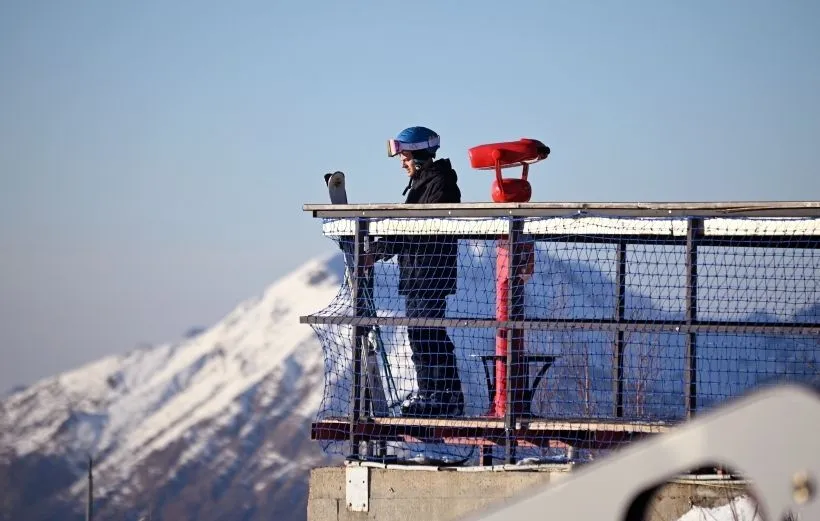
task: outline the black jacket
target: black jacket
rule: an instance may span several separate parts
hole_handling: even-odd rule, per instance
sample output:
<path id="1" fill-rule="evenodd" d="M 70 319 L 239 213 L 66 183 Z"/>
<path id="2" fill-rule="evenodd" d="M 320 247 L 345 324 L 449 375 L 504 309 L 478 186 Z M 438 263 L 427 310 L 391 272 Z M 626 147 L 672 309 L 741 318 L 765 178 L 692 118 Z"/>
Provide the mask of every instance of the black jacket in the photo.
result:
<path id="1" fill-rule="evenodd" d="M 409 234 L 398 236 L 387 236 L 373 243 L 371 247 L 375 260 L 388 260 L 397 254 L 400 271 L 399 294 L 410 294 L 423 298 L 441 298 L 456 291 L 458 240 L 454 235 L 421 235 Z M 416 173 L 408 184 L 405 204 L 461 203 L 461 193 L 457 183 L 457 175 L 451 164 L 449 159 L 439 159 Z M 425 224 L 423 220 L 418 220 L 415 224 L 423 232 Z"/>

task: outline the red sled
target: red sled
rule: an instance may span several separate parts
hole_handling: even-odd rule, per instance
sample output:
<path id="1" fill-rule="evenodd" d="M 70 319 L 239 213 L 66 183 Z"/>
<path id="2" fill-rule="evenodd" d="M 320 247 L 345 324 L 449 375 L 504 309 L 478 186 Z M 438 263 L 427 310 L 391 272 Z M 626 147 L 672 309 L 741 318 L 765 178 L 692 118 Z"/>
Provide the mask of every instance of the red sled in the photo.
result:
<path id="1" fill-rule="evenodd" d="M 550 152 L 550 148 L 538 140 L 525 138 L 515 141 L 495 143 L 480 145 L 469 149 L 468 154 L 472 168 L 480 170 L 495 170 L 496 177 L 492 185 L 491 194 L 494 202 L 529 202 L 532 193 L 530 184 L 527 180 L 529 165 L 547 158 Z M 520 165 L 523 169 L 521 178 L 503 178 L 500 170 Z"/>

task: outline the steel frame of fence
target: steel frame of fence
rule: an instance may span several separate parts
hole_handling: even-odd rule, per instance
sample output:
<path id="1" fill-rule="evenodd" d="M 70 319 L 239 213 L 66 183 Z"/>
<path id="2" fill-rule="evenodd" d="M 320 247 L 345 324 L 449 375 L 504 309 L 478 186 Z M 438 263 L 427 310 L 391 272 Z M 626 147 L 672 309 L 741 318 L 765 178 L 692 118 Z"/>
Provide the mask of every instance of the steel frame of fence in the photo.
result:
<path id="1" fill-rule="evenodd" d="M 623 418 L 625 332 L 658 331 L 686 333 L 684 400 L 687 420 L 697 413 L 697 333 L 724 332 L 806 335 L 820 335 L 820 324 L 698 320 L 697 308 L 698 247 L 716 246 L 820 249 L 820 235 L 791 235 L 787 237 L 772 235 L 704 235 L 704 217 L 758 217 L 773 218 L 820 217 L 820 201 L 791 202 L 611 203 L 482 203 L 407 205 L 384 204 L 304 205 L 303 210 L 321 219 L 355 219 L 355 276 L 351 280 L 355 309 L 354 316 L 301 316 L 300 324 L 352 325 L 358 330 L 368 325 L 465 327 L 506 329 L 510 339 L 528 329 L 549 330 L 573 329 L 615 332 L 613 374 L 613 413 L 616 418 Z M 385 218 L 472 218 L 511 217 L 506 235 L 514 244 L 518 240 L 616 244 L 616 305 L 611 319 L 533 319 L 505 320 L 462 318 L 433 319 L 393 317 L 365 317 L 357 295 L 357 280 L 362 274 L 362 262 L 371 220 Z M 647 422 L 593 422 L 581 420 L 563 423 L 563 429 L 516 417 L 510 406 L 504 419 L 451 419 L 426 422 L 415 419 L 362 418 L 361 346 L 355 333 L 352 338 L 354 378 L 350 400 L 352 410 L 346 422 L 352 457 L 359 456 L 359 442 L 368 440 L 441 441 L 479 445 L 504 445 L 506 463 L 515 463 L 515 446 L 544 446 L 557 441 L 581 440 L 579 446 L 605 447 L 648 434 Z M 625 300 L 626 246 L 631 243 L 685 246 L 686 299 L 683 321 L 625 319 Z M 670 217 L 685 218 L 687 222 L 686 235 L 662 234 L 529 234 L 522 231 L 517 217 Z M 339 440 L 340 419 L 330 419 L 313 423 L 312 438 L 316 440 Z M 454 234 L 460 238 L 495 238 L 497 232 Z M 517 287 L 510 283 L 510 306 Z M 663 425 L 656 425 L 650 432 L 663 432 Z M 508 381 L 513 371 L 507 371 Z"/>

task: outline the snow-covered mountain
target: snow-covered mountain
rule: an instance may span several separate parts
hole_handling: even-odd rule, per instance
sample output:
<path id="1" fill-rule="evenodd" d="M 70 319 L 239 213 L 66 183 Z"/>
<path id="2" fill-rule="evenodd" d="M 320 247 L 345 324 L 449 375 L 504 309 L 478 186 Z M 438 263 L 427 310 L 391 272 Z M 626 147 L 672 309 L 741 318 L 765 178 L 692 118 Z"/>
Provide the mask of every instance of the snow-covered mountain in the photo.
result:
<path id="1" fill-rule="evenodd" d="M 303 267 L 269 287 L 261 297 L 242 302 L 218 324 L 182 341 L 139 349 L 120 356 L 112 356 L 43 381 L 10 395 L 0 405 L 0 519 L 83 519 L 85 492 L 85 464 L 90 455 L 94 460 L 94 479 L 97 502 L 95 519 L 135 519 L 153 512 L 156 518 L 185 519 L 231 519 L 304 519 L 307 470 L 329 459 L 309 437 L 310 423 L 321 400 L 323 380 L 322 351 L 312 330 L 299 322 L 299 316 L 318 310 L 337 295 L 345 267 L 339 255 L 309 261 Z"/>

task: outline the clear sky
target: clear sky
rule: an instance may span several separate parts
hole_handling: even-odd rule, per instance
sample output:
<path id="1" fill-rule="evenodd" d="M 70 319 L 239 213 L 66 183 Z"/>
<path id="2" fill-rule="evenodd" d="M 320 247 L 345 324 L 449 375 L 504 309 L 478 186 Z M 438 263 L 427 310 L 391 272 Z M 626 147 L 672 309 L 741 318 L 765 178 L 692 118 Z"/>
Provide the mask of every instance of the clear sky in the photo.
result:
<path id="1" fill-rule="evenodd" d="M 532 169 L 534 201 L 818 200 L 820 180 L 817 155 L 820 142 L 820 3 L 812 0 L 640 1 L 417 1 L 407 2 L 256 1 L 32 2 L 8 0 L 0 8 L 0 391 L 145 342 L 177 339 L 188 327 L 216 322 L 240 300 L 254 295 L 308 258 L 334 248 L 301 204 L 327 201 L 321 174 L 338 168 L 347 172 L 349 196 L 352 202 L 399 202 L 406 180 L 397 160 L 385 157 L 385 141 L 409 125 L 427 125 L 442 134 L 441 156 L 450 157 L 459 173 L 464 201 L 489 201 L 490 173 L 468 169 L 467 148 L 485 142 L 534 137 L 552 146 L 552 157 Z"/>

